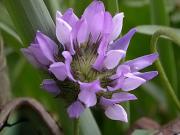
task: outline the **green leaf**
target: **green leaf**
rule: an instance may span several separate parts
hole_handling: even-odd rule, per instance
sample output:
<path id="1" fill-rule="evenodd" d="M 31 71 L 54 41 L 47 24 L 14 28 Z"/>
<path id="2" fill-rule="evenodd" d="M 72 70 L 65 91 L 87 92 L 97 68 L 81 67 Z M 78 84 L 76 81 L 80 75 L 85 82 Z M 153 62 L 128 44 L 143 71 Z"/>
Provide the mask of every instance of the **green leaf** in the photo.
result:
<path id="1" fill-rule="evenodd" d="M 9 26 L 7 26 L 9 25 L 2 22 L 0 22 L 0 29 L 5 32 L 10 36 L 15 39 L 18 44 L 19 44 L 18 49 L 21 44 L 22 46 L 22 42 L 20 38 L 14 30 Z"/>
<path id="2" fill-rule="evenodd" d="M 160 45 L 158 45 L 160 56 L 161 61 L 167 75 L 171 83 L 175 90 L 177 90 L 177 73 L 176 68 L 174 55 L 174 51 L 172 46 L 170 42 L 166 41 L 161 41 L 157 43 Z M 169 26 L 170 24 L 169 14 L 168 13 L 166 4 L 166 0 L 151 0 L 150 3 L 151 20 L 152 24 L 162 25 Z"/>
<path id="3" fill-rule="evenodd" d="M 167 89 L 166 94 L 168 100 L 169 98 L 169 106 L 170 106 L 176 110 L 178 108 L 179 110 L 180 108 L 180 106 L 179 101 L 177 97 L 174 89 L 169 81 L 171 79 L 167 78 L 167 72 L 165 72 L 159 59 L 156 62 L 156 66 L 158 71 L 161 76 L 161 80 L 165 89 Z M 169 37 L 171 40 L 179 46 L 180 46 L 180 40 L 178 34 L 176 34 L 176 32 L 170 28 L 162 28 L 164 29 L 160 29 L 155 32 L 152 36 L 151 43 L 152 52 L 158 52 L 157 49 L 157 44 L 158 38 L 162 35 Z M 175 106 L 172 106 L 174 105 L 178 106 L 177 107 L 176 109 Z M 173 110 L 172 108 L 171 111 Z M 164 56 L 163 58 L 165 58 Z M 173 103 L 173 105 L 171 104 Z M 173 112 L 175 113 L 175 111 Z"/>
<path id="4" fill-rule="evenodd" d="M 10 45 L 12 49 L 13 48 L 16 49 L 16 50 L 20 48 L 22 44 L 22 42 L 15 30 L 13 24 L 9 15 L 6 9 L 2 3 L 1 1 L 0 4 L 0 17 L 1 15 L 0 22 L 0 29 L 2 36 L 2 37 L 4 41 L 5 45 Z"/>
<path id="5" fill-rule="evenodd" d="M 103 0 L 104 3 L 107 10 L 113 15 L 114 15 L 119 12 L 120 12 L 119 9 L 119 4 L 118 0 L 111 0 L 113 1 L 107 0 Z"/>
<path id="6" fill-rule="evenodd" d="M 141 25 L 136 27 L 138 33 L 139 33 L 152 36 L 155 32 L 161 29 L 168 29 L 172 31 L 174 31 L 174 33 L 176 33 L 179 37 L 180 35 L 180 29 L 176 28 L 166 27 L 168 26 L 154 25 Z M 162 36 L 162 38 L 169 39 L 170 39 L 170 38 L 166 36 Z"/>
<path id="7" fill-rule="evenodd" d="M 39 30 L 48 35 L 52 38 L 55 38 L 55 31 L 54 33 L 55 28 L 54 23 L 43 1 L 44 0 L 15 0 L 17 1 L 11 0 L 4 0 L 5 5 L 8 11 L 15 26 L 17 31 L 25 46 L 27 46 L 32 40 L 37 30 Z"/>
<path id="8" fill-rule="evenodd" d="M 55 19 L 56 15 L 56 11 L 62 9 L 63 8 L 63 4 L 60 3 L 63 3 L 59 0 L 44 0 L 45 3 L 50 13 L 52 18 Z"/>
<path id="9" fill-rule="evenodd" d="M 80 118 L 80 127 L 81 135 L 101 135 L 101 133 L 92 114 L 90 110 L 91 109 L 86 109 L 85 111 Z"/>

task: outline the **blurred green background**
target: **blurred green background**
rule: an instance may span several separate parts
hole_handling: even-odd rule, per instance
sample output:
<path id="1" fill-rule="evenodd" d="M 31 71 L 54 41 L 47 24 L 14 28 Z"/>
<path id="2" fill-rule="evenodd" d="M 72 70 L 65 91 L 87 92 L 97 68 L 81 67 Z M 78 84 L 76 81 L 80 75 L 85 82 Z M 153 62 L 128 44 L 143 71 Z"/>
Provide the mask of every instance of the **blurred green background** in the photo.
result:
<path id="1" fill-rule="evenodd" d="M 80 17 L 84 10 L 92 0 L 26 0 L 4 0 L 0 0 L 0 33 L 4 42 L 5 50 L 4 50 L 7 60 L 8 69 L 11 86 L 11 90 L 13 97 L 32 97 L 40 101 L 57 122 L 61 123 L 65 135 L 72 135 L 73 127 L 72 121 L 68 118 L 63 101 L 57 99 L 40 88 L 40 84 L 45 75 L 41 72 L 34 68 L 28 63 L 20 52 L 20 48 L 27 46 L 32 39 L 35 29 L 39 29 L 53 37 L 53 28 L 46 28 L 49 26 L 53 26 L 52 22 L 55 18 L 56 9 L 64 12 L 67 8 L 72 7 L 77 15 Z M 110 120 L 106 118 L 102 110 L 95 108 L 91 109 L 99 127 L 102 135 L 112 135 L 125 134 L 125 130 L 137 120 L 142 117 L 149 117 L 161 124 L 164 124 L 171 120 L 175 119 L 178 115 L 176 109 L 171 100 L 158 76 L 154 79 L 132 92 L 138 97 L 138 100 L 130 102 L 130 120 L 128 124 L 123 124 L 125 123 Z M 141 25 L 158 24 L 177 28 L 180 27 L 180 0 L 118 0 L 118 4 L 119 12 L 124 12 L 125 15 L 122 35 L 126 33 L 131 28 Z M 158 42 L 159 46 L 160 58 L 166 73 L 178 97 L 180 98 L 180 71 L 179 73 L 180 65 L 180 48 L 168 41 L 163 39 Z M 132 40 L 129 47 L 126 59 L 132 59 L 136 57 L 150 53 L 150 42 L 151 36 L 149 36 L 137 33 Z M 118 12 L 117 7 L 117 0 L 103 0 L 107 10 L 114 15 Z M 154 65 L 149 68 L 155 70 Z M 51 15 L 52 20 L 48 20 Z M 92 125 L 87 125 L 90 129 Z M 33 15 L 37 13 L 37 17 Z M 39 25 L 35 23 L 39 21 Z M 24 7 L 23 11 L 21 7 Z M 31 10 L 34 9 L 33 13 Z M 8 134 L 13 134 L 12 132 Z M 40 18 L 45 17 L 47 18 Z"/>

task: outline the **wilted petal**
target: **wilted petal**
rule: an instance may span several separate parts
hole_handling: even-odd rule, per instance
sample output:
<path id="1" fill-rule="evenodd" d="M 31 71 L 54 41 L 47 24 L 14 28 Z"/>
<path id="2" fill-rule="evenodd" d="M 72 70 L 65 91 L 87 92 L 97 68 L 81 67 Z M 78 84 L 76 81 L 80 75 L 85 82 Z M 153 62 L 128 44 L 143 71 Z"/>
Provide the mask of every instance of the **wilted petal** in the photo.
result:
<path id="1" fill-rule="evenodd" d="M 121 88 L 122 90 L 127 91 L 133 90 L 137 88 L 141 85 L 146 82 L 146 80 L 142 78 L 136 76 L 132 74 L 127 74 L 126 77 L 128 78 L 125 79 Z"/>
<path id="2" fill-rule="evenodd" d="M 111 50 L 122 50 L 126 51 L 129 45 L 130 41 L 134 34 L 135 34 L 136 30 L 134 27 L 133 29 L 132 29 L 125 35 L 121 38 L 120 38 L 110 45 L 109 48 Z"/>
<path id="3" fill-rule="evenodd" d="M 68 114 L 70 118 L 78 118 L 84 110 L 86 108 L 80 103 L 82 102 L 76 101 L 70 105 L 67 110 Z"/>
<path id="4" fill-rule="evenodd" d="M 80 92 L 78 96 L 78 99 L 86 105 L 86 107 L 90 107 L 95 105 L 97 101 L 96 94 L 93 92 L 89 90 L 84 90 Z"/>
<path id="5" fill-rule="evenodd" d="M 71 72 L 71 66 L 72 58 L 71 54 L 67 51 L 63 51 L 62 54 L 65 59 L 65 65 L 68 78 L 75 82 L 76 81 L 73 76 Z"/>
<path id="6" fill-rule="evenodd" d="M 58 62 L 51 64 L 49 70 L 50 71 L 54 74 L 57 79 L 63 81 L 65 80 L 67 76 L 67 72 L 65 64 L 62 62 Z"/>
<path id="7" fill-rule="evenodd" d="M 70 35 L 72 28 L 67 22 L 60 18 L 56 19 L 56 35 L 59 41 L 62 45 L 70 44 Z"/>
<path id="8" fill-rule="evenodd" d="M 121 59 L 125 56 L 125 51 L 121 50 L 110 50 L 109 52 L 108 50 L 106 57 L 104 61 L 104 66 L 108 69 L 112 69 L 116 67 L 119 63 Z"/>
<path id="9" fill-rule="evenodd" d="M 103 97 L 100 98 L 100 104 L 106 107 L 107 106 L 108 106 L 119 103 L 131 100 L 135 100 L 138 98 L 134 95 L 129 93 L 124 92 L 120 92 L 118 93 L 114 93 L 111 98 L 112 99 L 108 99 Z"/>
<path id="10" fill-rule="evenodd" d="M 69 8 L 69 10 L 68 8 L 62 17 L 63 20 L 65 21 L 72 27 L 75 25 L 78 20 L 78 18 L 74 13 L 72 8 Z"/>
<path id="11" fill-rule="evenodd" d="M 120 13 L 116 14 L 113 18 L 113 30 L 111 36 L 111 41 L 116 39 L 120 34 L 122 30 L 123 21 L 124 15 L 124 13 Z"/>
<path id="12" fill-rule="evenodd" d="M 149 72 L 139 73 L 141 72 L 134 73 L 136 77 L 137 76 L 146 80 L 147 81 L 152 79 L 159 74 L 158 73 L 157 71 L 151 71 Z"/>
<path id="13" fill-rule="evenodd" d="M 120 105 L 116 104 L 111 106 L 110 106 L 106 109 L 105 114 L 107 117 L 113 120 L 117 120 L 125 122 L 128 122 L 126 110 L 125 112 L 124 108 Z"/>
<path id="14" fill-rule="evenodd" d="M 137 58 L 136 59 L 125 62 L 124 65 L 126 65 L 130 66 L 132 72 L 134 72 L 142 69 L 151 65 L 152 65 L 153 62 L 158 58 L 158 54 L 156 53 L 152 53 L 154 54 L 147 55 Z"/>
<path id="15" fill-rule="evenodd" d="M 60 90 L 55 81 L 51 79 L 47 79 L 43 80 L 43 81 L 41 85 L 41 87 L 51 93 L 56 95 L 60 93 Z"/>

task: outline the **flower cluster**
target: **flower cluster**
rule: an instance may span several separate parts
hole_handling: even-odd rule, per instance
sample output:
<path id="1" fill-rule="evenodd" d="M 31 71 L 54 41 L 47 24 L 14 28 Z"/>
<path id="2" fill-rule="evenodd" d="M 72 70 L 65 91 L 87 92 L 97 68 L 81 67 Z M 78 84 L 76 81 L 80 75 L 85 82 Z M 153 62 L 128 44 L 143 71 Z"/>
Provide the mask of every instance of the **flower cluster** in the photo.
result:
<path id="1" fill-rule="evenodd" d="M 158 74 L 157 71 L 143 72 L 143 73 L 139 71 L 150 65 L 159 57 L 156 53 L 140 57 L 123 63 L 122 60 L 125 56 L 130 41 L 136 31 L 135 27 L 121 38 L 117 39 L 122 29 L 124 13 L 119 13 L 112 17 L 110 13 L 106 11 L 102 2 L 100 1 L 93 1 L 85 10 L 80 19 L 74 14 L 72 9 L 68 9 L 63 15 L 57 10 L 56 19 L 56 34 L 58 41 L 57 43 L 39 31 L 37 33 L 34 42 L 27 48 L 23 48 L 22 52 L 33 65 L 48 72 L 50 79 L 43 80 L 41 86 L 49 92 L 50 92 L 65 100 L 69 105 L 67 112 L 71 118 L 78 118 L 85 108 L 94 106 L 97 104 L 101 106 L 105 111 L 105 115 L 111 119 L 127 122 L 127 115 L 125 109 L 119 104 L 123 102 L 137 99 L 135 95 L 128 92 L 135 89 L 147 81 L 153 78 Z M 59 49 L 63 47 L 63 51 Z"/>

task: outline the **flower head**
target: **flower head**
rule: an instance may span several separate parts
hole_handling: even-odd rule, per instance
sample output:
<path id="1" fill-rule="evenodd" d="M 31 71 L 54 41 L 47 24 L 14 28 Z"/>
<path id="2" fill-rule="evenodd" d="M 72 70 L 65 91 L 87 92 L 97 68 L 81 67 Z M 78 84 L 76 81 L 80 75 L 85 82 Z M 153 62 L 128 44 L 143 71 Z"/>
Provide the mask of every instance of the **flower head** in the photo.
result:
<path id="1" fill-rule="evenodd" d="M 127 122 L 127 115 L 125 110 L 119 103 L 137 99 L 135 95 L 128 93 L 128 92 L 137 88 L 149 80 L 153 78 L 158 74 L 157 71 L 143 72 L 139 71 L 149 66 L 158 58 L 158 54 L 154 53 L 154 54 L 147 55 L 125 62 L 121 62 L 126 55 L 126 52 L 131 39 L 136 32 L 135 27 L 122 37 L 118 38 L 119 34 L 121 33 L 124 15 L 123 13 L 118 13 L 113 18 L 109 12 L 105 11 L 104 4 L 100 1 L 93 1 L 85 10 L 80 19 L 74 13 L 72 9 L 68 9 L 64 14 L 58 11 L 56 15 L 56 35 L 59 42 L 57 44 L 48 37 L 40 32 L 37 32 L 35 40 L 27 49 L 22 49 L 24 54 L 32 64 L 47 71 L 52 79 L 46 79 L 43 81 L 41 87 L 63 99 L 69 104 L 67 111 L 70 117 L 74 118 L 78 118 L 85 108 L 94 106 L 97 104 L 101 105 L 105 110 L 105 115 L 111 119 Z M 60 53 L 59 46 L 63 46 L 64 50 Z"/>

